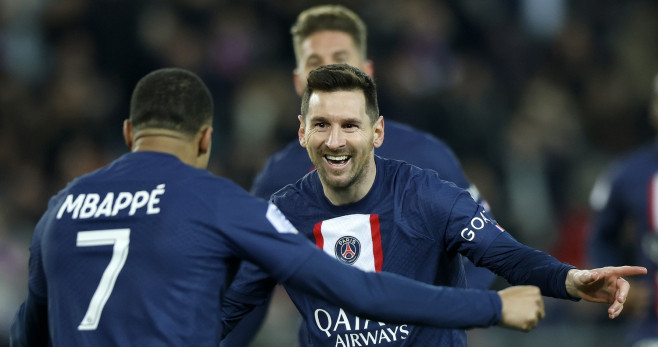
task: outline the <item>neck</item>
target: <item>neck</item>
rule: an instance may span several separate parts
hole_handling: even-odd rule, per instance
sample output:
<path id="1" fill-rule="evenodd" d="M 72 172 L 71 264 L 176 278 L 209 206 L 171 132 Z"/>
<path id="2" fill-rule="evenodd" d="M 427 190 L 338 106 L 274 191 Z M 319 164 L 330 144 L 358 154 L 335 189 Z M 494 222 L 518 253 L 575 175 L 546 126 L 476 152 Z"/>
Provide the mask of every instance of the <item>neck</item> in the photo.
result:
<path id="1" fill-rule="evenodd" d="M 169 131 L 153 131 L 155 132 L 142 133 L 135 135 L 134 142 L 132 148 L 131 147 L 132 152 L 149 151 L 165 153 L 170 154 L 175 156 L 185 163 L 192 166 L 196 166 L 196 160 L 197 154 L 193 145 L 193 142 L 178 133 Z"/>
<path id="2" fill-rule="evenodd" d="M 323 181 L 322 183 L 324 194 L 331 203 L 337 206 L 351 204 L 359 201 L 365 197 L 373 186 L 376 176 L 376 166 L 373 158 L 363 169 L 362 174 L 354 178 L 354 181 L 350 183 L 345 187 L 332 187 Z"/>

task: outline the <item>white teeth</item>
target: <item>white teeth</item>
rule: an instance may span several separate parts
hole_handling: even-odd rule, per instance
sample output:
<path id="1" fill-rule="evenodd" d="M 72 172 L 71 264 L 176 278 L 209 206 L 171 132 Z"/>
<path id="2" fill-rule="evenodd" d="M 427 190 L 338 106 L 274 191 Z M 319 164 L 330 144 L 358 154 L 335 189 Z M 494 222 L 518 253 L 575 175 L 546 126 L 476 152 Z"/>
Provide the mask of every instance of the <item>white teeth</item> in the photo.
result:
<path id="1" fill-rule="evenodd" d="M 328 155 L 325 157 L 329 160 L 336 161 L 340 161 L 347 160 L 348 158 L 348 156 L 332 156 Z"/>

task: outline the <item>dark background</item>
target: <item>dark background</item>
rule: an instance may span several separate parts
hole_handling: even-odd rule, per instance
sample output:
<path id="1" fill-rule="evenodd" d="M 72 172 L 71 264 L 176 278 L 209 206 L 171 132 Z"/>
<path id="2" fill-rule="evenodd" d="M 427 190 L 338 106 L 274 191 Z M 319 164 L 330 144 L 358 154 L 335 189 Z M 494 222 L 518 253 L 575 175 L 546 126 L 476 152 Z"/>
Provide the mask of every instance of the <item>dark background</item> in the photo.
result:
<path id="1" fill-rule="evenodd" d="M 584 251 L 589 215 L 588 196 L 596 176 L 618 156 L 655 136 L 646 116 L 653 77 L 658 71 L 658 1 L 479 0 L 449 1 L 416 0 L 394 1 L 355 0 L 339 1 L 357 12 L 369 27 L 368 54 L 375 64 L 375 79 L 379 87 L 381 111 L 385 118 L 406 122 L 440 137 L 453 147 L 467 173 L 491 205 L 499 222 L 518 239 L 580 267 L 588 267 Z M 319 2 L 279 0 L 222 1 L 46 0 L 0 0 L 0 346 L 6 342 L 7 328 L 26 291 L 28 247 L 34 225 L 46 207 L 47 200 L 73 178 L 108 163 L 127 151 L 121 137 L 122 120 L 127 117 L 130 94 L 138 78 L 159 67 L 176 66 L 193 70 L 205 80 L 215 97 L 215 136 L 210 171 L 234 180 L 247 189 L 268 155 L 296 136 L 299 101 L 292 84 L 294 58 L 289 29 L 299 12 Z M 617 346 L 625 319 L 608 323 L 605 306 L 547 300 L 547 318 L 531 333 L 525 334 L 498 328 L 470 331 L 470 346 L 542 345 L 587 346 Z M 285 296 L 278 292 L 269 322 L 255 346 L 291 345 L 297 319 Z"/>

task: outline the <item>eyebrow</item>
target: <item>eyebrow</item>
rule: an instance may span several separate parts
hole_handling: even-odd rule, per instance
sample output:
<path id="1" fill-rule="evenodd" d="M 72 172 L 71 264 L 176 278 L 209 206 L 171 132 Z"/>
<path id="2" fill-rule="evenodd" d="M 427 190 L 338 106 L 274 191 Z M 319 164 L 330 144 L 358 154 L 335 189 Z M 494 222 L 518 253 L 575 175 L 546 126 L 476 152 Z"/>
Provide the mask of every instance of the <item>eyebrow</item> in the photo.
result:
<path id="1" fill-rule="evenodd" d="M 331 57 L 335 59 L 337 57 L 343 57 L 341 56 L 349 57 L 351 56 L 349 51 L 345 50 L 341 50 L 331 53 Z M 322 60 L 321 56 L 316 53 L 314 53 L 310 55 L 303 61 L 308 62 L 315 59 L 320 60 Z"/>
<path id="2" fill-rule="evenodd" d="M 348 56 L 350 55 L 349 51 L 345 50 L 340 50 L 338 51 L 333 53 L 332 56 L 334 57 L 343 55 Z"/>
<path id="3" fill-rule="evenodd" d="M 321 115 L 312 115 L 308 117 L 309 122 L 327 122 L 328 124 L 329 120 L 328 117 Z M 364 122 L 359 118 L 354 117 L 350 117 L 341 120 L 341 123 L 346 123 L 361 124 Z"/>

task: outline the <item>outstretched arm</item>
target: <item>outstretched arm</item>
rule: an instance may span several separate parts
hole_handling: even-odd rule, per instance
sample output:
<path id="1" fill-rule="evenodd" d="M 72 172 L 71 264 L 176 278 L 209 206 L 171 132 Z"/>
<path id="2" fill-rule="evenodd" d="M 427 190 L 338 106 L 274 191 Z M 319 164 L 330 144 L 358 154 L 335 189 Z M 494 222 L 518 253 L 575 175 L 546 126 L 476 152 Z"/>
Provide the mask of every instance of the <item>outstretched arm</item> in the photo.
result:
<path id="1" fill-rule="evenodd" d="M 611 304 L 608 310 L 609 318 L 614 319 L 621 313 L 624 304 L 627 298 L 630 286 L 623 276 L 646 275 L 647 269 L 643 267 L 631 266 L 622 266 L 620 267 L 606 267 L 589 270 L 579 270 L 573 269 L 568 272 L 565 283 L 567 291 L 572 297 L 581 298 L 587 301 L 601 303 L 606 303 Z"/>
<path id="2" fill-rule="evenodd" d="M 365 272 L 329 257 L 318 249 L 314 254 L 304 261 L 299 268 L 284 284 L 333 303 L 361 317 L 384 322 L 418 324 L 450 329 L 460 329 L 490 326 L 499 322 L 501 317 L 501 300 L 498 294 L 492 291 L 433 286 L 391 273 L 383 272 L 379 273 Z"/>

